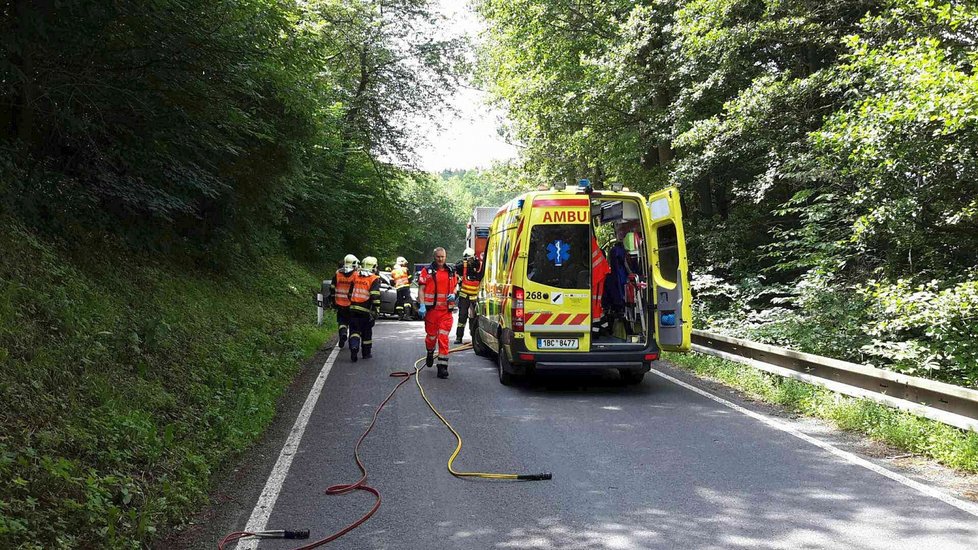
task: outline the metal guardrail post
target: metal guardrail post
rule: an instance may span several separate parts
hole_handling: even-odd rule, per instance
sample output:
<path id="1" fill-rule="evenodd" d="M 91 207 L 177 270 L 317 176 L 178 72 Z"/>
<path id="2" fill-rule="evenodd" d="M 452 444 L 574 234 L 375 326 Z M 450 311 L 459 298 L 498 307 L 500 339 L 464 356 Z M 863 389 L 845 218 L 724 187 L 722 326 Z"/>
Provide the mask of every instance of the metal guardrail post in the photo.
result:
<path id="1" fill-rule="evenodd" d="M 971 389 L 867 366 L 805 353 L 701 330 L 692 330 L 693 350 L 747 364 L 768 372 L 818 385 L 846 395 L 867 398 L 960 428 L 978 431 L 978 390 Z"/>

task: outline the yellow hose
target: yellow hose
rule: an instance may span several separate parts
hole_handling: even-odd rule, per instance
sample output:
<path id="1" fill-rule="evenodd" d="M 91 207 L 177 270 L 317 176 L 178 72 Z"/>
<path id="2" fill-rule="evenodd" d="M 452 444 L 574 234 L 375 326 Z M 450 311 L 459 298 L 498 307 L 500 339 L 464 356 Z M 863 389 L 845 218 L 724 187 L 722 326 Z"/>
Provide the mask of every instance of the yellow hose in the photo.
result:
<path id="1" fill-rule="evenodd" d="M 523 480 L 527 481 L 542 480 L 549 480 L 553 477 L 551 473 L 531 474 L 501 473 L 473 472 L 461 472 L 454 469 L 453 463 L 461 451 L 463 443 L 460 435 L 449 422 L 436 408 L 428 398 L 421 383 L 420 372 L 424 367 L 418 366 L 425 361 L 425 356 L 414 362 L 415 374 L 415 380 L 422 397 L 430 409 L 451 432 L 457 440 L 457 444 L 447 463 L 447 469 L 452 475 L 460 478 L 473 477 L 488 479 Z M 454 353 L 472 349 L 472 343 L 449 349 L 449 353 Z"/>

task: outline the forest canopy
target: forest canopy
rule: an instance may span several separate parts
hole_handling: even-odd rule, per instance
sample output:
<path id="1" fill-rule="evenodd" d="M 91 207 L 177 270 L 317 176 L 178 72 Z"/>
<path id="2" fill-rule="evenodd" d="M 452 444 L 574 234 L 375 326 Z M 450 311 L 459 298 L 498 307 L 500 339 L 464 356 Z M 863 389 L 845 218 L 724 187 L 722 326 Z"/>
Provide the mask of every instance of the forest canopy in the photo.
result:
<path id="1" fill-rule="evenodd" d="M 4 2 L 0 7 L 4 54 L 0 96 L 0 193 L 4 210 L 53 235 L 108 231 L 125 236 L 134 247 L 187 252 L 217 268 L 283 246 L 294 256 L 312 264 L 331 265 L 349 250 L 381 256 L 393 254 L 406 236 L 401 228 L 417 218 L 416 205 L 406 194 L 429 176 L 411 167 L 418 138 L 407 131 L 405 120 L 438 112 L 467 70 L 465 36 L 447 35 L 445 21 L 426 0 L 313 0 L 308 2 L 191 0 L 96 2 L 43 0 L 36 2 Z"/>
<path id="2" fill-rule="evenodd" d="M 978 8 L 973 2 L 918 0 L 640 0 L 477 0 L 474 5 L 490 25 L 479 68 L 483 83 L 511 116 L 510 134 L 525 147 L 528 171 L 545 180 L 589 177 L 597 183 L 616 181 L 645 191 L 676 184 L 682 191 L 696 292 L 697 324 L 837 357 L 873 363 L 967 385 L 978 386 L 978 77 Z"/>

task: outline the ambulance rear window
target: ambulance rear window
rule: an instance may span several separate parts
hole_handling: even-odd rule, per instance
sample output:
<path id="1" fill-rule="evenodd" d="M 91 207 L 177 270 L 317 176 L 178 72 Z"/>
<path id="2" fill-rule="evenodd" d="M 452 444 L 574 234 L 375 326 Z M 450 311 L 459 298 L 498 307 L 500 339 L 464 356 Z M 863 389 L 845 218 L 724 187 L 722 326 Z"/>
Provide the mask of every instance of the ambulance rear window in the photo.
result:
<path id="1" fill-rule="evenodd" d="M 527 277 L 530 281 L 563 289 L 590 289 L 590 242 L 591 228 L 590 224 L 554 224 L 552 225 L 534 225 L 531 231 L 527 267 Z"/>

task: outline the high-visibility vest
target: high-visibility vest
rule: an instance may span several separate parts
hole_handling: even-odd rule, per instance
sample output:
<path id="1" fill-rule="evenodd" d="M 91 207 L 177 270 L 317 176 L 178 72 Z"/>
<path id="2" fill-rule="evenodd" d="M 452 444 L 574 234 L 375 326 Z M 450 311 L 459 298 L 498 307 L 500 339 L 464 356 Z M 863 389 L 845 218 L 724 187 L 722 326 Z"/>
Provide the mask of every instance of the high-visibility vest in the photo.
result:
<path id="1" fill-rule="evenodd" d="M 643 240 L 640 234 L 635 231 L 630 231 L 625 236 L 623 240 L 623 244 L 627 252 L 631 254 L 635 254 L 639 252 L 639 248 L 643 245 Z"/>
<path id="2" fill-rule="evenodd" d="M 422 270 L 419 279 L 419 285 L 423 285 L 421 297 L 422 303 L 427 307 L 447 307 L 447 295 L 453 293 L 455 288 L 458 284 L 458 279 L 453 267 L 446 264 L 442 269 L 438 269 L 433 265 L 429 265 Z"/>
<path id="3" fill-rule="evenodd" d="M 357 276 L 353 284 L 351 296 L 351 309 L 370 312 L 371 306 L 371 302 L 376 302 L 379 306 L 379 290 L 373 290 L 374 283 L 379 279 L 378 275 L 371 273 L 361 271 Z"/>
<path id="4" fill-rule="evenodd" d="M 347 272 L 341 269 L 336 271 L 336 285 L 334 291 L 334 301 L 337 306 L 344 307 L 348 307 L 351 305 L 350 298 L 351 290 L 358 273 L 354 270 Z"/>
<path id="5" fill-rule="evenodd" d="M 391 271 L 391 275 L 395 288 L 398 289 L 406 287 L 410 285 L 409 277 L 407 268 L 402 266 L 398 266 Z"/>
<path id="6" fill-rule="evenodd" d="M 463 265 L 461 280 L 460 293 L 470 298 L 473 298 L 477 296 L 480 284 L 480 280 L 475 280 L 469 279 L 469 266 L 467 261 Z"/>

